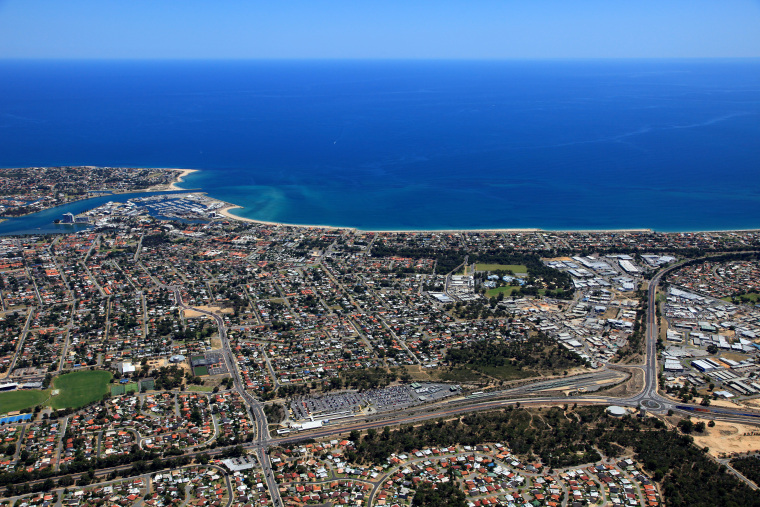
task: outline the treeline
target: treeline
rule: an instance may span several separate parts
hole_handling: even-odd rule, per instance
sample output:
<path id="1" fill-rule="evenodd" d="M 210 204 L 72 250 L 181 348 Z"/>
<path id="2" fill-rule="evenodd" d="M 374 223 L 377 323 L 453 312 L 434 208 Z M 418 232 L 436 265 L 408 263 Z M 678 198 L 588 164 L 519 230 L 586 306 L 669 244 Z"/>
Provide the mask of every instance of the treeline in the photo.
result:
<path id="1" fill-rule="evenodd" d="M 731 466 L 747 478 L 756 484 L 760 484 L 760 459 L 756 456 L 748 456 L 746 457 L 736 458 L 730 462 Z"/>
<path id="2" fill-rule="evenodd" d="M 573 466 L 598 460 L 600 457 L 589 440 L 584 439 L 581 417 L 590 417 L 573 413 L 567 414 L 560 408 L 554 408 L 542 413 L 510 408 L 500 412 L 467 414 L 459 420 L 449 421 L 429 421 L 419 426 L 406 425 L 391 433 L 386 426 L 381 433 L 370 429 L 360 442 L 357 434 L 350 437 L 356 444 L 355 450 L 347 452 L 347 459 L 365 463 L 382 463 L 393 453 L 406 453 L 427 447 L 446 446 L 456 443 L 473 446 L 489 442 L 506 442 L 514 453 L 534 460 L 536 456 L 541 456 L 545 465 L 557 467 Z M 593 414 L 587 423 L 599 415 Z"/>
<path id="3" fill-rule="evenodd" d="M 366 369 L 348 370 L 343 375 L 346 388 L 358 389 L 360 391 L 385 387 L 397 379 L 396 373 L 379 368 L 364 368 Z"/>
<path id="4" fill-rule="evenodd" d="M 487 374 L 493 369 L 508 367 L 518 370 L 549 371 L 555 372 L 572 368 L 586 366 L 587 362 L 576 353 L 565 348 L 552 339 L 540 333 L 526 339 L 503 341 L 479 341 L 471 343 L 466 347 L 450 349 L 446 356 L 446 362 L 452 366 L 467 366 Z"/>
<path id="5" fill-rule="evenodd" d="M 13 472 L 9 472 L 0 474 L 0 485 L 9 488 L 15 484 L 24 483 L 41 479 L 45 479 L 93 470 L 115 467 L 132 463 L 144 462 L 150 460 L 162 462 L 159 458 L 160 454 L 153 452 L 148 452 L 133 448 L 132 452 L 118 456 L 112 455 L 107 457 L 88 460 L 78 460 L 62 465 L 57 473 L 50 467 L 40 470 L 35 470 L 31 472 L 24 470 Z"/>
<path id="6" fill-rule="evenodd" d="M 647 320 L 646 316 L 648 305 L 648 296 L 646 291 L 639 291 L 638 295 L 640 300 L 640 307 L 636 312 L 636 316 L 631 334 L 628 339 L 626 344 L 617 351 L 616 356 L 616 361 L 621 361 L 639 354 L 643 354 L 645 344 L 647 329 Z M 658 342 L 661 340 L 658 337 Z"/>
<path id="7" fill-rule="evenodd" d="M 451 250 L 443 250 L 420 246 L 391 246 L 384 243 L 376 242 L 372 248 L 372 257 L 389 257 L 396 256 L 417 259 L 425 258 L 436 260 L 436 274 L 446 274 L 452 271 L 465 261 L 465 257 L 469 254 L 468 263 L 477 263 L 512 265 L 525 265 L 528 269 L 528 286 L 533 285 L 538 279 L 542 280 L 542 286 L 552 291 L 556 291 L 555 297 L 562 297 L 566 294 L 572 294 L 574 289 L 571 276 L 567 273 L 545 265 L 538 254 L 532 253 L 517 252 L 506 249 L 492 249 L 483 251 Z M 523 287 L 522 291 L 529 295 L 529 287 Z M 537 287 L 532 295 L 537 293 Z"/>
<path id="8" fill-rule="evenodd" d="M 171 238 L 168 234 L 164 233 L 159 233 L 155 234 L 144 235 L 141 243 L 143 247 L 154 247 L 159 246 L 165 243 L 171 243 Z"/>
<path id="9" fill-rule="evenodd" d="M 412 501 L 412 507 L 467 507 L 468 505 L 464 492 L 453 482 L 435 484 L 435 489 L 432 484 L 427 482 L 422 482 L 417 488 Z"/>
<path id="10" fill-rule="evenodd" d="M 88 461 L 75 461 L 61 466 L 60 471 L 56 472 L 50 467 L 43 470 L 31 472 L 23 471 L 0 474 L 0 486 L 6 486 L 6 496 L 10 496 L 42 491 L 51 491 L 55 486 L 62 487 L 68 487 L 74 485 L 74 480 L 69 474 L 83 473 L 76 483 L 80 486 L 96 481 L 96 471 L 131 464 L 131 468 L 121 471 L 112 471 L 108 476 L 108 481 L 120 477 L 132 477 L 167 469 L 173 470 L 191 463 L 193 458 L 183 455 L 183 450 L 175 449 L 169 449 L 165 451 L 166 457 L 162 459 L 158 453 L 135 450 L 134 446 L 132 452 L 128 454 L 95 459 Z M 220 458 L 239 457 L 245 454 L 244 448 L 240 444 L 225 450 L 220 454 Z M 210 457 L 205 454 L 198 455 L 198 461 L 203 464 L 208 463 Z M 44 480 L 36 485 L 28 485 L 28 481 Z M 60 476 L 56 484 L 53 479 Z"/>
<path id="11" fill-rule="evenodd" d="M 381 433 L 370 429 L 363 439 L 355 432 L 351 436 L 357 447 L 347 453 L 347 459 L 362 462 L 381 463 L 393 453 L 401 453 L 433 446 L 451 445 L 455 443 L 474 446 L 488 442 L 504 442 L 516 454 L 527 460 L 539 457 L 547 468 L 563 468 L 598 461 L 601 457 L 597 450 L 610 457 L 624 456 L 628 448 L 650 477 L 661 484 L 664 504 L 670 506 L 760 506 L 760 494 L 727 472 L 726 468 L 708 458 L 705 451 L 695 446 L 692 437 L 667 428 L 660 419 L 631 417 L 615 418 L 607 415 L 602 407 L 584 407 L 569 409 L 558 407 L 534 410 L 510 409 L 497 412 L 472 414 L 453 421 L 428 422 L 416 427 L 407 425 L 394 432 L 384 429 Z"/>

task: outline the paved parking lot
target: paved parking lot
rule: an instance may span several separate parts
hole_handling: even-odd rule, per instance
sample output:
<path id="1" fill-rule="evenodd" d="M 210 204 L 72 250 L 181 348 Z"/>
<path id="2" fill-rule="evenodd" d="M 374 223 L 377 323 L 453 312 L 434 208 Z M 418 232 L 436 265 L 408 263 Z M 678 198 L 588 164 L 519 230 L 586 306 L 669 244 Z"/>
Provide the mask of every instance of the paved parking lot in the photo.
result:
<path id="1" fill-rule="evenodd" d="M 436 401 L 457 394 L 458 390 L 451 391 L 452 386 L 448 384 L 439 384 L 427 383 L 423 384 L 400 385 L 360 392 L 348 391 L 317 396 L 298 397 L 289 404 L 292 411 L 292 420 L 305 420 L 311 417 L 321 417 L 328 418 L 332 415 L 345 415 L 359 412 L 363 409 L 371 411 L 379 411 L 396 410 L 431 401 Z"/>

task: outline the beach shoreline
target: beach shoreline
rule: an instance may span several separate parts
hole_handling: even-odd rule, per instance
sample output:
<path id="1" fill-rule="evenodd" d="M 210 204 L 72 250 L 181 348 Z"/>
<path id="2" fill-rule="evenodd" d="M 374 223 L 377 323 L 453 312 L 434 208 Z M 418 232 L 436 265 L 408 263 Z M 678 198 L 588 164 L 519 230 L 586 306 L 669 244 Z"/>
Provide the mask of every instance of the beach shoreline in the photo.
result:
<path id="1" fill-rule="evenodd" d="M 196 169 L 184 169 L 172 168 L 168 168 L 165 170 L 175 171 L 179 171 L 179 173 L 176 177 L 175 181 L 168 186 L 168 190 L 185 190 L 177 185 L 185 180 L 183 179 L 192 173 L 200 171 Z"/>
<path id="2" fill-rule="evenodd" d="M 572 233 L 579 234 L 656 233 L 660 232 L 650 228 L 591 229 L 573 229 L 563 230 L 532 228 L 500 228 L 454 229 L 395 229 L 391 230 L 377 229 L 364 229 L 356 227 L 327 225 L 302 224 L 268 221 L 241 217 L 230 212 L 235 209 L 245 209 L 245 207 L 210 197 L 209 198 L 224 204 L 224 207 L 217 211 L 221 215 L 232 220 L 256 224 L 283 227 L 334 230 L 342 230 L 366 233 L 391 234 L 439 233 L 546 233 L 567 234 Z M 760 228 L 754 229 L 699 230 L 689 231 L 665 231 L 659 233 L 670 234 L 723 233 L 758 232 Z"/>
<path id="3" fill-rule="evenodd" d="M 231 213 L 230 210 L 237 209 L 244 209 L 243 206 L 228 203 L 224 202 L 225 206 L 216 212 L 222 215 L 233 220 L 264 225 L 300 228 L 335 230 L 341 230 L 360 231 L 356 228 L 324 225 L 312 225 L 296 224 L 276 222 L 253 219 L 238 216 Z M 365 232 L 374 232 L 372 231 L 362 231 Z"/>
<path id="4" fill-rule="evenodd" d="M 223 201 L 218 201 L 225 203 L 224 207 L 217 211 L 220 215 L 233 220 L 250 223 L 283 227 L 335 230 L 342 230 L 371 233 L 407 234 L 416 233 L 533 233 L 537 232 L 556 233 L 631 233 L 636 232 L 649 233 L 656 232 L 651 229 L 621 229 L 599 230 L 549 230 L 537 228 L 496 228 L 474 229 L 455 229 L 383 230 L 362 229 L 354 227 L 342 226 L 286 223 L 260 220 L 237 216 L 230 211 L 245 208 L 242 206 L 228 203 Z M 718 231 L 722 232 L 732 232 L 730 231 Z"/>

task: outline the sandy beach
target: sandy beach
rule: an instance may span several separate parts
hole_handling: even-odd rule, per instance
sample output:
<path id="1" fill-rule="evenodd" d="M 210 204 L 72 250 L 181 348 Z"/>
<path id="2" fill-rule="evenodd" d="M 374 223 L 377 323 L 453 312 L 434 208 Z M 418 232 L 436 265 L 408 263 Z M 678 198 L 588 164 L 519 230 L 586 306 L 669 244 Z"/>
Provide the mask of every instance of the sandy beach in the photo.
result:
<path id="1" fill-rule="evenodd" d="M 184 178 L 190 174 L 199 171 L 195 169 L 168 169 L 174 171 L 179 171 L 180 173 L 175 181 L 170 184 L 168 188 L 170 190 L 183 190 L 177 185 L 182 182 L 183 182 Z"/>
<path id="2" fill-rule="evenodd" d="M 346 227 L 323 225 L 294 224 L 259 220 L 242 217 L 232 214 L 229 210 L 238 209 L 243 209 L 243 206 L 229 204 L 217 212 L 230 219 L 240 221 L 266 225 L 315 229 L 338 230 L 345 230 L 358 231 L 372 233 L 401 233 L 405 234 L 424 233 L 449 234 L 456 233 L 530 233 L 541 232 L 564 233 L 613 233 L 636 232 L 652 232 L 652 229 L 631 229 L 597 230 L 553 231 L 536 228 L 509 228 L 487 229 L 457 229 L 435 230 L 366 230 L 350 227 Z"/>
<path id="3" fill-rule="evenodd" d="M 238 216 L 230 213 L 230 210 L 235 209 L 243 209 L 243 206 L 235 205 L 228 205 L 218 211 L 218 213 L 230 219 L 240 221 L 266 225 L 292 227 L 306 228 L 313 229 L 340 230 L 356 230 L 356 229 L 348 227 L 325 226 L 317 225 L 310 225 L 292 224 L 258 220 Z"/>

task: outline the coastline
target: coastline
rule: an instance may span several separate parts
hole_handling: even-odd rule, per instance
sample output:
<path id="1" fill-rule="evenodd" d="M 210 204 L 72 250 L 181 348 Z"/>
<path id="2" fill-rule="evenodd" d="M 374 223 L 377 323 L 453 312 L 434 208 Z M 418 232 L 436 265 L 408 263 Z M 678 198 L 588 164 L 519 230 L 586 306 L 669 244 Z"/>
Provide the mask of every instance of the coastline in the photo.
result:
<path id="1" fill-rule="evenodd" d="M 183 182 L 185 177 L 195 172 L 200 171 L 196 169 L 184 169 L 170 168 L 167 170 L 175 171 L 179 171 L 179 174 L 177 175 L 176 180 L 169 185 L 168 190 L 185 190 L 177 185 Z"/>
<path id="2" fill-rule="evenodd" d="M 254 219 L 235 215 L 231 211 L 235 209 L 246 209 L 243 206 L 209 196 L 203 189 L 186 189 L 179 186 L 189 174 L 201 171 L 197 169 L 168 168 L 152 168 L 163 171 L 171 171 L 177 173 L 173 182 L 144 189 L 138 189 L 122 192 L 112 192 L 116 195 L 153 192 L 173 192 L 182 191 L 202 193 L 209 199 L 223 204 L 217 213 L 231 220 L 269 226 L 314 229 L 323 229 L 327 231 L 350 231 L 366 233 L 389 234 L 404 234 L 427 233 L 449 234 L 458 233 L 545 233 L 568 234 L 576 233 L 583 234 L 650 233 L 676 234 L 760 232 L 760 228 L 729 229 L 660 231 L 650 228 L 581 229 L 506 228 L 438 229 L 363 229 L 358 227 L 330 225 L 302 224 L 270 221 Z M 8 221 L 11 217 L 1 217 L 0 223 Z M 87 200 L 90 198 L 82 198 L 67 204 Z M 34 213 L 19 216 L 18 218 L 36 214 Z"/>
<path id="3" fill-rule="evenodd" d="M 359 229 L 349 227 L 345 227 L 324 225 L 315 225 L 295 224 L 275 222 L 252 219 L 238 216 L 231 213 L 230 210 L 235 209 L 244 209 L 243 206 L 228 203 L 223 201 L 218 202 L 224 202 L 225 206 L 216 212 L 222 215 L 233 220 L 264 225 L 301 228 L 334 230 L 343 230 L 358 231 Z M 366 232 L 375 232 L 373 231 L 363 231 Z"/>
<path id="4" fill-rule="evenodd" d="M 638 229 L 581 230 L 549 230 L 537 228 L 502 228 L 480 229 L 446 229 L 436 230 L 430 229 L 408 230 L 376 230 L 326 225 L 298 224 L 260 220 L 237 216 L 230 212 L 234 209 L 245 209 L 241 206 L 218 200 L 224 203 L 224 207 L 217 211 L 221 215 L 233 220 L 250 223 L 283 227 L 335 230 L 343 230 L 370 233 L 399 233 L 403 234 L 412 233 L 532 233 L 536 232 L 559 233 L 633 233 L 638 232 L 649 233 L 656 232 L 651 229 L 642 228 Z M 734 232 L 732 231 L 710 231 L 714 232 Z"/>
<path id="5" fill-rule="evenodd" d="M 224 204 L 224 207 L 216 211 L 221 215 L 232 220 L 256 224 L 283 227 L 334 230 L 342 230 L 366 233 L 374 233 L 381 234 L 386 233 L 397 234 L 432 233 L 534 233 L 538 232 L 562 234 L 577 233 L 600 234 L 633 233 L 659 233 L 655 230 L 650 228 L 591 229 L 573 229 L 563 230 L 532 228 L 496 228 L 474 229 L 409 229 L 403 230 L 399 229 L 391 230 L 363 229 L 355 227 L 326 225 L 301 224 L 267 221 L 241 217 L 230 212 L 235 209 L 244 209 L 244 206 L 234 204 L 211 197 L 206 194 L 209 198 Z M 666 231 L 660 233 L 667 234 L 721 233 L 760 232 L 760 228 L 750 228 L 748 229 L 702 230 L 686 231 Z"/>

